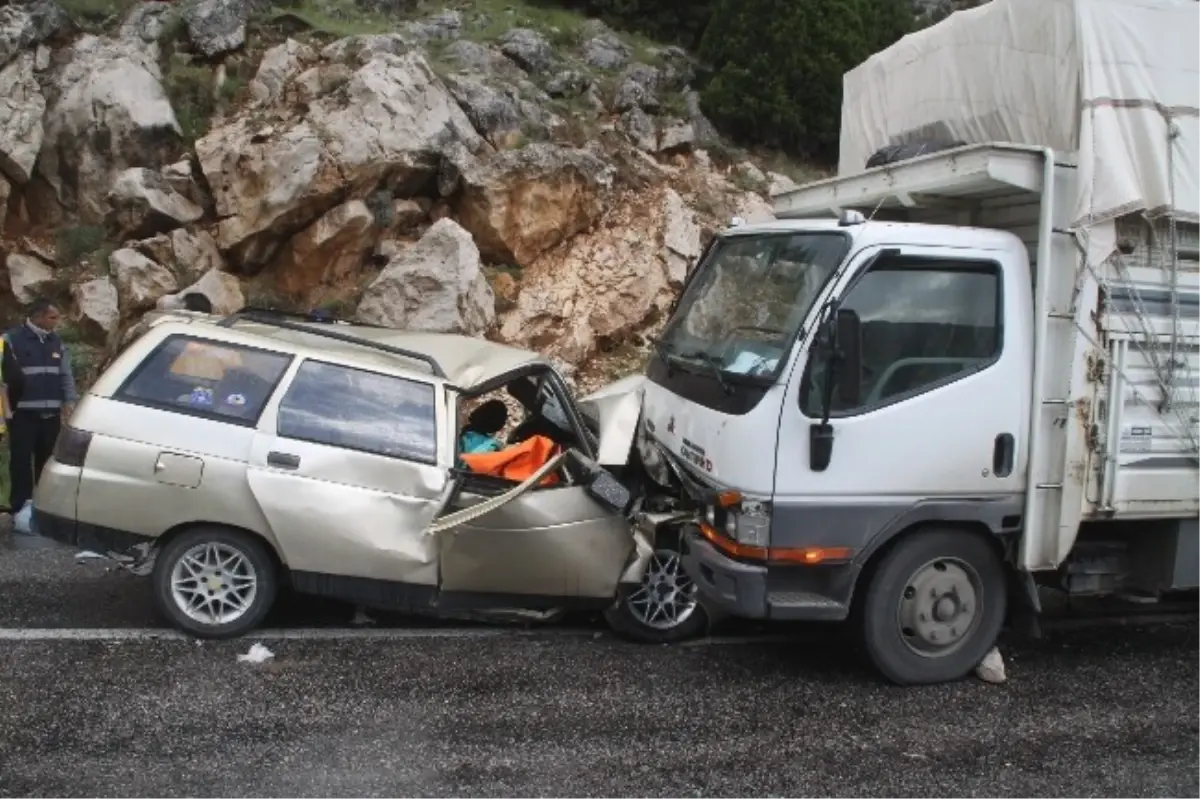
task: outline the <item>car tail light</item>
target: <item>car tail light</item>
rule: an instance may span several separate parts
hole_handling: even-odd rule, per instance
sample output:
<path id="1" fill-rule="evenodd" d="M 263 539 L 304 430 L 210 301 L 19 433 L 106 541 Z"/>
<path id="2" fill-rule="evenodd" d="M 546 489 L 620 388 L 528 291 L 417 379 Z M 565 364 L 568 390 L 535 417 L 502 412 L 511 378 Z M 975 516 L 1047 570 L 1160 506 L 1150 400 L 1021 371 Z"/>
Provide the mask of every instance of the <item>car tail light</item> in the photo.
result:
<path id="1" fill-rule="evenodd" d="M 54 459 L 62 465 L 77 467 L 83 467 L 92 438 L 92 433 L 64 425 L 58 437 L 54 452 Z"/>

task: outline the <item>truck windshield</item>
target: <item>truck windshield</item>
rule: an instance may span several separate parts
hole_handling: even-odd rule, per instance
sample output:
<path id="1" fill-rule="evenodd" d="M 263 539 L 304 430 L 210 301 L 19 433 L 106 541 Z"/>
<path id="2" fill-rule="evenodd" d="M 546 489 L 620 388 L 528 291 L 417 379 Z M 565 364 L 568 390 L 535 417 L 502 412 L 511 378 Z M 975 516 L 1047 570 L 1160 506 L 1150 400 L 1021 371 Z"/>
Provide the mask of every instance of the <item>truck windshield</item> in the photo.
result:
<path id="1" fill-rule="evenodd" d="M 718 242 L 702 264 L 682 297 L 678 309 L 661 337 L 661 354 L 675 362 L 696 362 L 721 374 L 773 379 L 795 334 L 826 281 L 835 272 L 849 250 L 850 238 L 838 232 L 812 232 L 751 235 L 732 235 Z"/>

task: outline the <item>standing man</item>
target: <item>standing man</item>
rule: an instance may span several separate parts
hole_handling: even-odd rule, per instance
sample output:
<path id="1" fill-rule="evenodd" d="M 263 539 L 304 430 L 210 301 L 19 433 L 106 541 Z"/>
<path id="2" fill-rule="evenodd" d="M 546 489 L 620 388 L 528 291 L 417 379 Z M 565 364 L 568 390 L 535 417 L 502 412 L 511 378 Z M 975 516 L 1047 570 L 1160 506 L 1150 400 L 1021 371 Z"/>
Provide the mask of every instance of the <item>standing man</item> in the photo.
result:
<path id="1" fill-rule="evenodd" d="M 11 495 L 10 506 L 16 514 L 32 496 L 38 477 L 53 451 L 64 414 L 68 418 L 78 397 L 67 348 L 55 331 L 61 317 L 59 309 L 49 299 L 37 298 L 30 304 L 25 322 L 5 333 L 0 371 L 11 411 L 9 425 Z"/>

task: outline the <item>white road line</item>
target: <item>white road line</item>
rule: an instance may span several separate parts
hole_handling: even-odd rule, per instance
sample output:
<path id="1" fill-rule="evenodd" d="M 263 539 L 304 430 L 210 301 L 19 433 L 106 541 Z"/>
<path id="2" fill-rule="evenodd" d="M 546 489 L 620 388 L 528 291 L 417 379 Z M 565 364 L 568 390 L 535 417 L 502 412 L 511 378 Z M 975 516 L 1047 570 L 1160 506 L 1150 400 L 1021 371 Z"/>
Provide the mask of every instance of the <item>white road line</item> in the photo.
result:
<path id="1" fill-rule="evenodd" d="M 448 629 L 426 628 L 379 629 L 337 628 L 297 628 L 293 629 L 264 629 L 245 634 L 240 640 L 383 640 L 406 639 L 475 639 L 507 636 L 544 637 L 549 635 L 582 637 L 595 635 L 595 631 L 561 630 L 549 630 L 532 632 L 522 629 L 490 628 L 454 628 Z M 156 640 L 179 641 L 201 640 L 171 629 L 137 628 L 0 628 L 0 641 L 152 641 Z"/>
<path id="2" fill-rule="evenodd" d="M 620 640 L 607 631 L 581 629 L 498 628 L 312 628 L 266 629 L 251 632 L 238 639 L 246 642 L 292 640 L 307 641 L 449 639 L 517 638 L 538 639 L 561 637 Z M 174 629 L 160 628 L 0 628 L 0 641 L 19 642 L 132 641 L 201 641 Z M 788 636 L 759 635 L 702 638 L 677 644 L 685 647 L 708 646 L 723 646 L 791 640 Z"/>

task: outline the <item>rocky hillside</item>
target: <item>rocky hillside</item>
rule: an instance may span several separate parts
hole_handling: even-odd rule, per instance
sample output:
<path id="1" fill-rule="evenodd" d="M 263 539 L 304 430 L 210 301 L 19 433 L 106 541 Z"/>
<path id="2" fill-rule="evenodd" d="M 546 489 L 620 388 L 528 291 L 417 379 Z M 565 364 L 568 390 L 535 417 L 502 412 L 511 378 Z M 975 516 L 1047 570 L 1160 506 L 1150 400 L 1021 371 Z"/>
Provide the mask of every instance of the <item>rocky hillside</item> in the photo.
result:
<path id="1" fill-rule="evenodd" d="M 285 308 L 326 308 L 348 317 L 404 328 L 485 335 L 552 354 L 588 384 L 639 366 L 646 331 L 655 328 L 710 231 L 732 216 L 769 217 L 768 190 L 807 176 L 784 163 L 774 173 L 725 145 L 701 112 L 690 86 L 694 67 L 685 51 L 618 34 L 598 22 L 559 9 L 483 0 L 431 7 L 415 0 L 302 0 L 287 7 L 251 0 L 128 3 L 122 0 L 25 0 L 0 7 L 0 262 L 8 275 L 0 288 L 0 313 L 7 324 L 37 292 L 56 296 L 68 309 L 75 348 L 94 363 L 113 350 L 138 317 L 166 295 L 199 289 L 225 312 L 247 303 Z"/>

